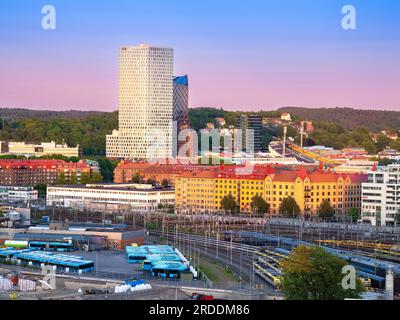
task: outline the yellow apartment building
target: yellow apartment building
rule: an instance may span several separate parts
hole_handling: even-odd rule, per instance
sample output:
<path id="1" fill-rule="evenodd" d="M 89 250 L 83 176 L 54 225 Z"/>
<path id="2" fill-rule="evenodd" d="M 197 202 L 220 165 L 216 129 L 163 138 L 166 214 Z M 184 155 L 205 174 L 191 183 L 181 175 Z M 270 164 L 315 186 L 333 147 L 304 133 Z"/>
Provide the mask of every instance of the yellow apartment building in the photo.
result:
<path id="1" fill-rule="evenodd" d="M 271 171 L 269 167 L 248 167 L 250 168 L 242 167 L 239 168 L 235 167 L 228 167 L 216 176 L 215 191 L 215 210 L 221 210 L 221 200 L 230 193 L 235 198 L 236 202 L 239 206 L 241 212 L 252 212 L 253 208 L 251 206 L 252 200 L 254 196 L 260 196 L 265 198 L 265 179 L 267 175 Z"/>
<path id="2" fill-rule="evenodd" d="M 203 172 L 185 173 L 175 178 L 175 210 L 180 213 L 211 213 L 215 212 L 216 205 L 215 204 L 215 187 L 216 181 L 214 172 L 205 171 L 207 172 Z"/>
<path id="3" fill-rule="evenodd" d="M 224 197 L 230 194 L 234 197 L 242 212 L 252 213 L 253 209 L 251 205 L 253 197 L 257 195 L 263 197 L 270 206 L 270 214 L 275 215 L 281 214 L 279 209 L 284 198 L 291 197 L 295 199 L 302 213 L 316 214 L 322 201 L 328 199 L 337 213 L 344 213 L 351 208 L 361 209 L 361 183 L 366 181 L 367 176 L 363 174 L 339 174 L 321 170 L 307 171 L 303 168 L 296 170 L 273 170 L 269 167 L 255 167 L 248 172 L 238 171 L 236 167 L 231 167 L 204 172 L 184 174 L 176 178 L 175 203 L 177 212 L 206 213 L 214 213 L 221 210 L 221 202 Z"/>
<path id="4" fill-rule="evenodd" d="M 283 172 L 270 175 L 265 179 L 266 190 L 265 199 L 270 205 L 270 214 L 280 215 L 279 209 L 283 199 L 290 196 L 295 199 L 300 208 L 301 212 L 305 213 L 316 214 L 318 211 L 321 203 L 325 200 L 329 200 L 332 206 L 337 213 L 345 213 L 351 208 L 361 209 L 361 183 L 366 182 L 367 176 L 363 174 L 354 174 L 348 175 L 318 171 L 307 173 L 304 169 L 297 172 Z"/>

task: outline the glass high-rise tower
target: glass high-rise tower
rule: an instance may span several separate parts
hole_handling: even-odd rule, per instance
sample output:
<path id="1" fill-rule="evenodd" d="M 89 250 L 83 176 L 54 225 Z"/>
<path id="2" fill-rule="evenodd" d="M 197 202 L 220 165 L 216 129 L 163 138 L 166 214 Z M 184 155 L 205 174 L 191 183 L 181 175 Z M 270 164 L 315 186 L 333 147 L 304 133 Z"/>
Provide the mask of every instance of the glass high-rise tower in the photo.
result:
<path id="1" fill-rule="evenodd" d="M 189 90 L 188 75 L 183 76 L 175 77 L 173 83 L 174 89 L 173 112 L 173 120 L 177 122 L 177 127 L 179 131 L 189 126 L 188 102 L 189 94 Z"/>
<path id="2" fill-rule="evenodd" d="M 188 142 L 188 137 L 183 141 L 178 141 L 179 134 L 182 130 L 190 128 L 189 111 L 188 98 L 189 100 L 189 89 L 188 76 L 187 75 L 183 76 L 178 76 L 173 79 L 174 96 L 173 103 L 173 117 L 175 128 L 174 126 L 173 145 L 173 152 L 174 156 L 177 155 L 180 149 L 184 144 Z"/>
<path id="3" fill-rule="evenodd" d="M 243 115 L 239 117 L 237 127 L 242 130 L 242 151 L 253 152 L 257 153 L 262 150 L 262 117 L 257 115 Z"/>

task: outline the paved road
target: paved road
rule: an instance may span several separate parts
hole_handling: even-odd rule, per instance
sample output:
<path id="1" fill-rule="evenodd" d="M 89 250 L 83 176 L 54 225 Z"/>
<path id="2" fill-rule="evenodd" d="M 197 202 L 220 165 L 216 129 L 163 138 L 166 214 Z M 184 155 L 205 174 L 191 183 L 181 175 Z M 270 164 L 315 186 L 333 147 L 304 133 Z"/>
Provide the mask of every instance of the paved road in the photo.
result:
<path id="1" fill-rule="evenodd" d="M 96 270 L 102 272 L 110 272 L 130 274 L 137 274 L 137 272 L 141 270 L 139 265 L 129 264 L 126 256 L 125 251 L 105 251 L 91 251 L 90 252 L 80 251 L 73 252 L 73 255 L 76 255 L 92 261 L 95 263 Z"/>

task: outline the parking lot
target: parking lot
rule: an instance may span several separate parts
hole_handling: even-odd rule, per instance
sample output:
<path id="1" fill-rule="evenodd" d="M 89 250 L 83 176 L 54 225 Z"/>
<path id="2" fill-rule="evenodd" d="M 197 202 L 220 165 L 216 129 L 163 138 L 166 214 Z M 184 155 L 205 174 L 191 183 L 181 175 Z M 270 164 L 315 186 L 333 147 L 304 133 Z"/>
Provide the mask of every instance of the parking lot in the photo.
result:
<path id="1" fill-rule="evenodd" d="M 82 257 L 85 259 L 93 261 L 95 264 L 96 271 L 101 272 L 108 272 L 128 274 L 136 274 L 141 273 L 142 270 L 140 265 L 129 264 L 126 255 L 125 251 L 107 250 L 103 250 L 99 251 L 92 251 L 88 252 L 82 251 L 76 251 L 71 254 Z"/>

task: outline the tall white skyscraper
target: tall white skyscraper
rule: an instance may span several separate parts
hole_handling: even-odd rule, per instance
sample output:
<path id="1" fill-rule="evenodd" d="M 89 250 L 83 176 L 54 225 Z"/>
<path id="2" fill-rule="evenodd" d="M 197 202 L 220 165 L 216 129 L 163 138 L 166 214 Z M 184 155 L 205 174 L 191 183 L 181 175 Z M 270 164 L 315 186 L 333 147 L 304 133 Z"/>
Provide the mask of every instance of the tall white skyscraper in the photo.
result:
<path id="1" fill-rule="evenodd" d="M 119 76 L 119 130 L 114 130 L 112 134 L 106 137 L 106 147 L 107 157 L 142 159 L 170 158 L 172 156 L 173 118 L 173 48 L 154 47 L 144 44 L 133 47 L 120 47 Z"/>

